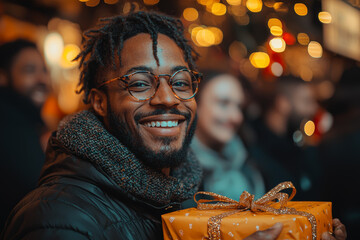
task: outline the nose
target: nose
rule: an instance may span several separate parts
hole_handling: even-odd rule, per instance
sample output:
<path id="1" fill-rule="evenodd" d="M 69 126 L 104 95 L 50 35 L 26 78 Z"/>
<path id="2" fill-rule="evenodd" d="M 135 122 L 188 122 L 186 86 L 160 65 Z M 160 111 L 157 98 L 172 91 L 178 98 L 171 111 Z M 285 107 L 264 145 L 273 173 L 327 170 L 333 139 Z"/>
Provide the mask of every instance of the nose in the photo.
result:
<path id="1" fill-rule="evenodd" d="M 230 116 L 230 120 L 233 125 L 239 126 L 243 121 L 243 113 L 241 109 L 238 109 L 238 108 L 236 105 L 235 108 L 231 110 Z"/>
<path id="2" fill-rule="evenodd" d="M 150 105 L 156 106 L 160 106 L 166 108 L 172 108 L 180 104 L 180 99 L 176 98 L 171 88 L 165 78 L 160 78 L 159 81 L 159 85 L 157 90 L 155 94 L 151 100 L 150 98 Z"/>

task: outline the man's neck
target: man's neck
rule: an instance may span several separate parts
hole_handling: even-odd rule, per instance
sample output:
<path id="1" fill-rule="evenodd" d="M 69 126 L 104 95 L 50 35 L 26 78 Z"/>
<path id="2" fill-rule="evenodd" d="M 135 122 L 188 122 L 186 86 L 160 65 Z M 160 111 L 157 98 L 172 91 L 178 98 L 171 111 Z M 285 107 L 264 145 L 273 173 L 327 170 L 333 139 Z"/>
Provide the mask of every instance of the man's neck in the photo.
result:
<path id="1" fill-rule="evenodd" d="M 265 123 L 268 128 L 277 135 L 279 136 L 283 136 L 286 134 L 287 126 L 287 119 L 281 113 L 274 111 L 269 111 L 265 116 Z"/>

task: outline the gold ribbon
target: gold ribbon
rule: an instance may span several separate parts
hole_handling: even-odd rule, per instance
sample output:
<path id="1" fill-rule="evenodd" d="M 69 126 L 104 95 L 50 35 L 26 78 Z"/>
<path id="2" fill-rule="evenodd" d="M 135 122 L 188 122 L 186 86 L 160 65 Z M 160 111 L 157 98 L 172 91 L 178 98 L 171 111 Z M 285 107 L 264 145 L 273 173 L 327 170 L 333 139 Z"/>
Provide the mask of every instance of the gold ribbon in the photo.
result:
<path id="1" fill-rule="evenodd" d="M 294 197 L 296 193 L 296 189 L 291 182 L 282 182 L 268 192 L 263 196 L 257 200 L 254 200 L 254 196 L 246 191 L 241 194 L 239 201 L 236 201 L 227 197 L 211 192 L 198 192 L 194 195 L 194 199 L 197 204 L 197 209 L 201 210 L 224 209 L 237 209 L 232 211 L 226 212 L 209 218 L 208 223 L 208 230 L 209 240 L 221 240 L 221 234 L 220 230 L 222 218 L 226 217 L 241 211 L 251 210 L 251 211 L 255 212 L 259 211 L 268 212 L 278 215 L 283 214 L 299 215 L 307 217 L 312 227 L 312 239 L 316 240 L 317 236 L 317 223 L 315 217 L 308 212 L 298 211 L 294 208 L 288 208 L 286 203 Z M 211 199 L 206 199 L 202 198 L 196 201 L 196 195 L 204 195 L 213 198 Z M 285 193 L 280 192 L 286 189 L 291 189 L 292 191 L 290 197 Z M 280 207 L 276 208 L 270 205 L 278 200 Z"/>

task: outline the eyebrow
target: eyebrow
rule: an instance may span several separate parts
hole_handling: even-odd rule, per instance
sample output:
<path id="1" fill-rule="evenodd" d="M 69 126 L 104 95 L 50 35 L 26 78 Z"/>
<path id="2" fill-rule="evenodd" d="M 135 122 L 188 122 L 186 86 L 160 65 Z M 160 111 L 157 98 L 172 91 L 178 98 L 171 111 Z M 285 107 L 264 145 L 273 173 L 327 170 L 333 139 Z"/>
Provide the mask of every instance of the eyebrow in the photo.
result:
<path id="1" fill-rule="evenodd" d="M 133 67 L 127 70 L 125 74 L 129 74 L 135 71 L 146 71 L 153 72 L 153 69 L 149 67 L 145 66 L 135 66 L 137 67 Z M 175 73 L 177 71 L 184 69 L 188 69 L 188 67 L 179 65 L 179 66 L 172 67 L 170 71 L 171 74 Z"/>

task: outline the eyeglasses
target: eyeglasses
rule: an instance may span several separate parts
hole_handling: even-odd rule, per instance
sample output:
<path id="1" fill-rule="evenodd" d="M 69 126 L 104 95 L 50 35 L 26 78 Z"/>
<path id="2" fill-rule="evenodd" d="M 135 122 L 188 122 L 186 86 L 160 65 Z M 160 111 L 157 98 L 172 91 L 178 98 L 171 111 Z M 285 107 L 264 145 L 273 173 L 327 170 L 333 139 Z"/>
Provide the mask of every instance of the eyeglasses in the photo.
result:
<path id="1" fill-rule="evenodd" d="M 119 77 L 106 81 L 98 86 L 98 89 L 106 84 L 119 80 L 125 84 L 125 89 L 127 89 L 131 96 L 132 96 L 139 101 L 145 101 L 151 99 L 155 94 L 160 84 L 159 77 L 169 77 L 168 83 L 172 90 L 176 98 L 183 100 L 188 100 L 194 97 L 198 90 L 198 86 L 202 77 L 201 73 L 187 69 L 183 69 L 176 71 L 173 75 L 168 74 L 164 74 L 156 75 L 148 71 L 138 71 Z"/>

